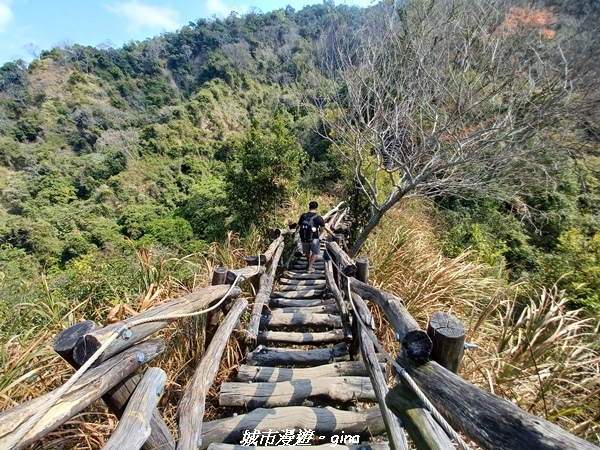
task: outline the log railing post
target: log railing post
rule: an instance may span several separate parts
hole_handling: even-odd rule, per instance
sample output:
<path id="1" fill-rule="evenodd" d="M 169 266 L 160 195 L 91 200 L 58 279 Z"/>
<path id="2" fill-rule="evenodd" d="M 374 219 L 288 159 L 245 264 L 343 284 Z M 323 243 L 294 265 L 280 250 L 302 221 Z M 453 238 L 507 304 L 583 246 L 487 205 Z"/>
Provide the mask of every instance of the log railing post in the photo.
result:
<path id="1" fill-rule="evenodd" d="M 432 315 L 428 325 L 427 333 L 432 341 L 433 347 L 431 354 L 431 358 L 439 364 L 454 373 L 457 373 L 461 363 L 464 351 L 465 333 L 465 329 L 461 321 L 455 317 L 449 314 L 441 312 L 437 312 Z"/>
<path id="2" fill-rule="evenodd" d="M 212 285 L 218 285 L 227 284 L 227 274 L 228 270 L 227 268 L 222 266 L 217 266 L 219 267 L 214 268 L 213 273 L 211 284 Z"/>
<path id="3" fill-rule="evenodd" d="M 356 262 L 357 269 L 356 278 L 367 285 L 369 282 L 369 267 L 367 258 L 356 258 Z"/>
<path id="4" fill-rule="evenodd" d="M 77 369 L 81 366 L 73 359 L 73 350 L 79 339 L 81 337 L 99 328 L 93 321 L 88 320 L 77 323 L 58 334 L 55 339 L 53 345 L 53 349 L 57 353 L 74 368 Z M 105 394 L 102 397 L 111 412 L 120 418 L 131 395 L 135 390 L 138 384 L 140 377 L 134 374 L 131 374 L 124 378 Z M 145 450 L 151 450 L 160 449 L 171 450 L 175 449 L 175 441 L 159 410 L 154 408 L 150 422 L 151 430 L 150 435 L 142 447 Z"/>
<path id="5" fill-rule="evenodd" d="M 165 372 L 159 368 L 154 367 L 148 369 L 134 391 L 114 432 L 104 446 L 102 450 L 119 450 L 127 448 L 129 450 L 137 450 L 141 448 L 150 436 L 152 427 L 152 415 L 163 392 L 167 376 Z"/>

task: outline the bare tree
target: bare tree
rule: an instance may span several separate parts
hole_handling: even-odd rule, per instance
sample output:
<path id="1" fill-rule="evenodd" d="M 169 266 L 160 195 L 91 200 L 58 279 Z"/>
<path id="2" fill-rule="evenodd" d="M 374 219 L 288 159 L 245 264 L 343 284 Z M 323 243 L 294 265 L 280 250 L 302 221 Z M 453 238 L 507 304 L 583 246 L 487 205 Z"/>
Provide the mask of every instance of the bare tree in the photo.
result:
<path id="1" fill-rule="evenodd" d="M 561 118 L 571 97 L 569 65 L 561 49 L 561 39 L 554 30 L 556 19 L 549 11 L 512 7 L 504 0 L 413 0 L 398 6 L 382 3 L 372 8 L 362 28 L 352 31 L 341 17 L 324 37 L 322 67 L 328 75 L 319 79 L 313 103 L 317 105 L 324 128 L 323 136 L 329 139 L 353 172 L 355 181 L 369 201 L 370 219 L 351 250 L 354 256 L 386 212 L 401 199 L 417 196 L 462 195 L 482 189 L 505 198 L 524 191 L 527 178 L 542 176 L 551 181 L 553 159 L 540 142 L 544 132 Z"/>

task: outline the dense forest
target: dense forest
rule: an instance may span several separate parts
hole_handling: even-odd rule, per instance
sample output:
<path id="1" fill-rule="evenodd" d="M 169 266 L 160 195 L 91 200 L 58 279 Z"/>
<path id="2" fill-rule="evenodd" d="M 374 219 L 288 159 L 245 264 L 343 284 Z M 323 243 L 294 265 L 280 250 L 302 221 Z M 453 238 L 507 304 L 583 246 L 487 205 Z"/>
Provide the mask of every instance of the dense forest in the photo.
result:
<path id="1" fill-rule="evenodd" d="M 487 265 L 489 274 L 508 283 L 519 283 L 527 289 L 556 286 L 568 296 L 570 309 L 583 308 L 588 318 L 600 315 L 600 224 L 599 206 L 600 108 L 599 9 L 597 1 L 547 1 L 533 4 L 501 2 L 495 16 L 462 17 L 467 2 L 416 0 L 396 7 L 386 1 L 365 10 L 328 1 L 296 11 L 291 6 L 267 13 L 255 11 L 222 19 L 194 20 L 178 31 L 116 48 L 98 48 L 73 45 L 45 50 L 34 62 L 11 61 L 0 66 L 0 342 L 64 316 L 85 302 L 94 311 L 137 297 L 150 283 L 143 258 L 160 258 L 160 266 L 182 280 L 190 274 L 185 265 L 168 265 L 187 256 L 225 258 L 218 251 L 235 236 L 241 243 L 298 217 L 289 208 L 317 195 L 350 202 L 352 210 L 349 238 L 355 240 L 391 208 L 414 199 L 427 204 L 428 218 L 436 230 L 436 244 L 449 259 L 468 251 L 469 258 Z M 389 134 L 394 125 L 386 122 L 357 162 L 351 144 L 363 138 L 377 106 L 352 110 L 350 93 L 366 91 L 365 85 L 353 85 L 353 67 L 372 56 L 374 62 L 365 84 L 378 80 L 391 47 L 404 49 L 383 86 L 395 98 L 408 98 L 408 84 L 421 102 L 418 110 L 403 104 L 405 125 Z M 436 137 L 436 156 L 458 141 L 466 153 L 474 140 L 486 157 L 455 173 L 451 164 L 420 185 L 383 184 L 397 176 L 405 183 L 410 175 L 397 175 L 408 148 L 422 151 L 434 118 L 446 114 L 448 135 Z M 403 39 L 373 47 L 350 42 L 383 13 L 395 15 Z M 513 42 L 497 60 L 542 62 L 501 73 L 507 66 L 484 58 L 491 38 Z M 469 42 L 463 55 L 458 50 L 446 67 L 426 55 L 451 54 L 451 42 Z M 447 89 L 412 82 L 439 67 L 434 78 Z M 436 28 L 410 14 L 430 15 L 440 6 Z M 423 152 L 414 155 L 427 171 L 432 160 Z M 389 150 L 378 161 L 377 141 Z M 429 50 L 420 56 L 416 35 Z M 423 30 L 410 29 L 408 23 L 423 24 Z M 446 27 L 463 19 L 460 30 Z M 491 126 L 502 115 L 502 127 Z M 31 308 L 43 300 L 44 309 Z"/>

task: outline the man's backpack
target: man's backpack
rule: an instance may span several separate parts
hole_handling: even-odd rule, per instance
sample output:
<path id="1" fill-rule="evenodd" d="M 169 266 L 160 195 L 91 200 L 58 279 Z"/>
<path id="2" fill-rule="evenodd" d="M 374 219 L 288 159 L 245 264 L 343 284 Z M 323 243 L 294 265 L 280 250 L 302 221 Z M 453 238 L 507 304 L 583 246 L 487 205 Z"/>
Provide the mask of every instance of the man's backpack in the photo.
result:
<path id="1" fill-rule="evenodd" d="M 316 232 L 316 228 L 314 227 L 313 220 L 317 215 L 313 214 L 309 216 L 304 216 L 302 221 L 299 225 L 299 231 L 301 242 L 308 243 L 312 241 L 314 232 Z"/>

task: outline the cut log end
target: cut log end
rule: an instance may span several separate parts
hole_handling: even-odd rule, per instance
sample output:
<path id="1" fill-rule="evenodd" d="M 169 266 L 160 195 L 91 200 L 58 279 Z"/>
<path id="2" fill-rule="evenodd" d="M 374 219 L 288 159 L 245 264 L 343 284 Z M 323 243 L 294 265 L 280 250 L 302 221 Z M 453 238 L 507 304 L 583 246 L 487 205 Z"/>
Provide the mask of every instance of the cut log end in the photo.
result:
<path id="1" fill-rule="evenodd" d="M 414 330 L 407 333 L 402 340 L 402 348 L 407 357 L 415 361 L 424 362 L 429 359 L 432 351 L 433 345 L 431 340 L 425 331 L 421 330 Z"/>
<path id="2" fill-rule="evenodd" d="M 73 351 L 73 358 L 76 363 L 80 366 L 84 364 L 101 346 L 101 343 L 93 336 L 88 334 L 80 337 Z M 99 358 L 91 367 L 95 367 L 101 363 L 103 359 Z"/>
<path id="3" fill-rule="evenodd" d="M 80 338 L 85 335 L 96 329 L 97 327 L 96 323 L 90 320 L 86 320 L 75 324 L 58 334 L 53 343 L 53 350 L 57 353 L 70 364 L 75 366 L 75 362 L 73 358 L 73 350 Z"/>

